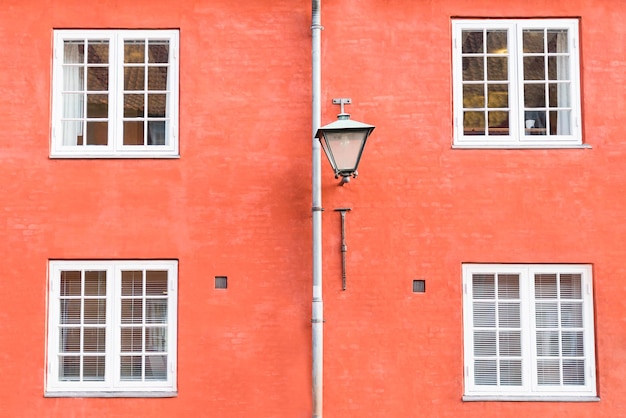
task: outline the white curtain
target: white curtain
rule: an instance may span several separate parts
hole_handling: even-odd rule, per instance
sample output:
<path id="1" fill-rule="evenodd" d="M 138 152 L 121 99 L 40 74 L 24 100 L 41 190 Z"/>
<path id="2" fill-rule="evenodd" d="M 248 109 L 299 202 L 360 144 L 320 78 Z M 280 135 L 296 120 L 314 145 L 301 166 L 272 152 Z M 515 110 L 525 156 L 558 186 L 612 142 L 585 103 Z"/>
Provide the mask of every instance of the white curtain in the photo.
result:
<path id="1" fill-rule="evenodd" d="M 62 128 L 63 136 L 63 145 L 78 145 L 78 137 L 83 137 L 84 97 L 84 78 L 82 65 L 63 65 L 63 124 Z M 70 42 L 64 42 L 64 64 L 83 64 L 79 48 L 84 43 Z"/>
<path id="2" fill-rule="evenodd" d="M 557 135 L 571 135 L 571 112 L 568 110 L 558 110 L 557 117 L 557 127 L 556 131 Z M 559 108 L 571 106 L 569 96 L 571 81 L 557 84 L 557 94 L 558 106 Z M 569 80 L 570 76 L 569 67 L 569 53 L 568 55 L 557 56 L 557 80 L 562 81 Z M 557 53 L 568 53 L 568 31 L 562 31 L 557 34 Z"/>

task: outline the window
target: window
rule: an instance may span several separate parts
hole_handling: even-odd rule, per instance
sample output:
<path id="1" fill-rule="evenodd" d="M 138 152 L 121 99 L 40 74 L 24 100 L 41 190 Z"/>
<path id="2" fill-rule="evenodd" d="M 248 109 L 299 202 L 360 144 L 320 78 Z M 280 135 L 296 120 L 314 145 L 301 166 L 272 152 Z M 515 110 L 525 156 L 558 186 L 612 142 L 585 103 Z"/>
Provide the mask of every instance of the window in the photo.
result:
<path id="1" fill-rule="evenodd" d="M 534 20 L 453 20 L 453 84 L 454 106 L 454 145 L 460 147 L 510 147 L 514 148 L 535 147 L 573 147 L 582 146 L 580 115 L 579 61 L 578 42 L 578 21 L 573 19 Z"/>
<path id="2" fill-rule="evenodd" d="M 596 396 L 592 283 L 591 267 L 587 265 L 499 265 L 463 264 L 464 310 L 465 394 L 469 401 L 473 395 L 479 399 L 504 397 L 524 399 L 549 397 L 576 400 L 589 400 Z"/>
<path id="3" fill-rule="evenodd" d="M 54 32 L 54 46 L 52 100 L 52 128 L 51 157 L 134 157 L 174 157 L 178 155 L 178 31 L 169 30 L 136 31 L 132 30 L 59 30 Z"/>
<path id="4" fill-rule="evenodd" d="M 176 357 L 177 261 L 50 261 L 47 375 L 47 395 L 55 396 L 98 396 L 111 393 L 123 396 L 166 396 L 176 391 Z"/>

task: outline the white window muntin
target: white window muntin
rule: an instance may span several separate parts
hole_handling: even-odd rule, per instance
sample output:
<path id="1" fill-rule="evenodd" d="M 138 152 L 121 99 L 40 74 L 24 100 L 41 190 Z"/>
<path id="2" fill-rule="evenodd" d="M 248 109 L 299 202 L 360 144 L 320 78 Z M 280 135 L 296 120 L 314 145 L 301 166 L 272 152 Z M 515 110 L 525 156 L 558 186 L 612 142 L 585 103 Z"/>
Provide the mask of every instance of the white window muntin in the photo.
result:
<path id="1" fill-rule="evenodd" d="M 53 61 L 51 157 L 99 158 L 131 158 L 176 157 L 178 153 L 178 99 L 179 69 L 178 60 L 179 34 L 177 30 L 56 30 L 54 34 L 54 52 Z M 146 53 L 145 63 L 124 63 L 124 44 L 142 40 L 146 44 L 161 42 L 167 44 L 167 62 L 151 62 Z M 90 63 L 86 53 L 82 63 L 64 63 L 66 54 L 72 54 L 65 49 L 74 42 L 86 44 L 107 44 L 108 63 Z M 87 123 L 107 124 L 106 145 L 87 144 L 88 137 L 81 138 Z M 140 145 L 124 145 L 124 123 L 131 125 L 143 121 L 143 135 L 146 140 Z M 100 73 L 107 71 L 107 89 L 89 90 L 89 79 L 85 72 L 89 69 L 100 69 Z M 143 69 L 144 87 L 140 89 L 125 90 L 124 73 Z M 133 96 L 137 98 L 143 95 L 143 117 L 125 114 L 125 99 L 130 102 Z M 106 101 L 108 107 L 105 114 L 89 115 L 88 96 L 92 99 Z M 165 89 L 148 86 L 148 81 L 161 68 L 166 74 Z M 165 104 L 159 115 L 150 116 L 151 104 L 159 100 L 150 100 L 148 96 L 157 97 Z M 77 127 L 79 140 L 68 140 L 67 127 L 72 121 L 81 122 Z M 74 96 L 83 95 L 82 103 L 64 101 L 63 96 L 72 96 L 73 91 Z M 158 139 L 158 144 L 150 145 L 153 136 Z M 98 141 L 103 143 L 103 134 Z M 147 131 L 151 128 L 152 135 Z"/>
<path id="2" fill-rule="evenodd" d="M 46 385 L 46 393 L 92 393 L 97 397 L 99 392 L 105 393 L 126 392 L 176 392 L 177 342 L 177 261 L 164 261 L 50 261 L 49 273 L 48 326 Z M 60 370 L 59 358 L 64 354 L 60 347 L 60 329 L 68 326 L 60 319 L 62 299 L 68 299 L 61 296 L 61 273 L 81 271 L 84 292 L 84 272 L 106 272 L 106 294 L 101 297 L 106 299 L 106 320 L 97 326 L 106 328 L 105 343 L 98 354 L 104 357 L 104 375 L 101 380 L 93 381 L 82 378 L 83 362 L 80 363 L 80 378 L 74 381 L 59 378 Z M 123 320 L 122 303 L 122 273 L 131 271 L 167 272 L 167 294 L 161 297 L 165 302 L 167 312 L 162 323 L 153 325 L 166 329 L 166 341 L 160 351 L 167 356 L 166 364 L 159 364 L 163 369 L 163 379 L 152 380 L 145 377 L 147 359 L 142 364 L 142 375 L 140 379 L 129 380 L 121 377 L 122 337 L 122 329 L 129 323 Z M 75 327 L 86 327 L 84 318 L 86 311 L 84 307 L 85 300 L 95 298 L 83 295 L 71 298 L 81 302 L 81 320 Z M 147 323 L 145 302 L 143 303 L 142 322 L 134 326 L 142 329 L 141 340 L 145 342 L 146 334 L 144 328 L 152 326 Z M 93 351 L 84 349 L 85 331 L 80 333 L 80 349 L 71 355 L 93 356 Z M 144 346 L 137 356 L 159 355 L 161 352 L 151 352 Z M 143 302 L 148 298 L 144 294 Z"/>
<path id="3" fill-rule="evenodd" d="M 517 399 L 544 397 L 596 397 L 595 355 L 593 309 L 592 280 L 591 265 L 529 265 L 485 264 L 463 264 L 464 316 L 464 331 L 465 395 L 497 399 L 501 397 L 511 397 Z M 521 341 L 521 385 L 484 385 L 476 384 L 474 364 L 476 357 L 474 351 L 474 332 L 476 328 L 474 321 L 474 299 L 472 285 L 475 275 L 519 275 L 519 296 Z M 538 352 L 537 331 L 543 330 L 537 326 L 536 306 L 543 301 L 535 296 L 535 279 L 539 274 L 576 275 L 581 276 L 581 288 L 582 326 L 575 330 L 583 332 L 584 368 L 584 384 L 567 385 L 562 382 L 558 385 L 540 384 L 538 380 L 537 361 L 541 358 Z M 563 361 L 565 357 L 561 351 L 555 359 Z M 559 351 L 565 338 L 559 337 Z"/>
<path id="4" fill-rule="evenodd" d="M 460 147 L 551 147 L 574 147 L 582 145 L 582 132 L 580 120 L 580 90 L 578 36 L 578 21 L 573 19 L 504 20 L 453 20 L 453 53 L 454 145 Z M 525 52 L 523 48 L 524 32 L 536 30 L 565 31 L 567 42 L 560 47 L 562 51 Z M 487 51 L 486 47 L 479 53 L 464 53 L 463 48 L 463 31 L 480 32 L 506 32 L 506 47 L 495 51 Z M 524 59 L 544 58 L 546 75 L 544 80 L 524 80 Z M 471 60 L 480 58 L 484 59 L 484 77 L 476 81 L 464 80 L 464 58 Z M 524 89 L 536 88 L 544 84 L 544 105 L 525 109 Z M 464 88 L 470 88 L 483 85 L 485 90 L 482 105 L 474 109 L 475 103 L 464 103 Z M 484 113 L 484 133 L 472 131 L 471 127 L 465 127 L 465 112 Z M 506 78 L 499 76 L 489 80 L 487 60 L 506 60 Z M 567 68 L 563 75 L 564 81 L 547 76 L 547 66 L 556 62 L 557 68 Z M 503 89 L 508 88 L 508 96 L 497 103 L 490 103 L 492 98 L 498 98 L 497 94 L 489 95 L 488 88 Z M 489 121 L 490 115 L 500 116 L 508 111 L 508 129 L 498 128 L 498 117 L 494 118 L 492 130 Z M 542 129 L 537 119 L 537 127 L 526 127 L 526 120 L 532 120 L 531 112 L 544 113 Z M 557 114 L 561 124 L 554 123 L 550 130 L 550 113 Z M 550 97 L 561 102 L 555 105 L 549 101 Z"/>

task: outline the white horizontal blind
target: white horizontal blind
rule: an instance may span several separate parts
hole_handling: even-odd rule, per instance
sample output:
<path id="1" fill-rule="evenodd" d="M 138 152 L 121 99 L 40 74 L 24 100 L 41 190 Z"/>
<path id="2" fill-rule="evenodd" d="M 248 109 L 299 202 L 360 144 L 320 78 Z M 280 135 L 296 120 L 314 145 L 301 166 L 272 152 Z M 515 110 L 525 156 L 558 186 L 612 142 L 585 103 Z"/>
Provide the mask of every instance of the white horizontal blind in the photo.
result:
<path id="1" fill-rule="evenodd" d="M 552 274 L 535 274 L 536 349 L 537 353 L 537 380 L 539 386 L 584 386 L 586 382 L 585 369 L 585 357 L 584 336 L 582 279 L 580 274 Z"/>
<path id="2" fill-rule="evenodd" d="M 521 386 L 522 382 L 521 326 L 520 307 L 519 275 L 511 274 L 475 274 L 472 278 L 474 357 L 474 383 L 478 385 L 501 386 Z"/>
<path id="3" fill-rule="evenodd" d="M 122 270 L 121 275 L 121 318 L 120 331 L 121 336 L 120 359 L 120 379 L 130 381 L 148 381 L 152 380 L 163 381 L 167 379 L 168 349 L 168 280 L 167 271 L 148 270 Z"/>
<path id="4" fill-rule="evenodd" d="M 106 301 L 107 271 L 95 271 L 75 270 L 75 271 L 61 271 L 60 281 L 59 296 L 56 302 L 59 306 L 59 319 L 56 326 L 59 337 L 58 358 L 58 379 L 62 381 L 104 381 L 105 371 L 105 355 L 107 327 Z"/>

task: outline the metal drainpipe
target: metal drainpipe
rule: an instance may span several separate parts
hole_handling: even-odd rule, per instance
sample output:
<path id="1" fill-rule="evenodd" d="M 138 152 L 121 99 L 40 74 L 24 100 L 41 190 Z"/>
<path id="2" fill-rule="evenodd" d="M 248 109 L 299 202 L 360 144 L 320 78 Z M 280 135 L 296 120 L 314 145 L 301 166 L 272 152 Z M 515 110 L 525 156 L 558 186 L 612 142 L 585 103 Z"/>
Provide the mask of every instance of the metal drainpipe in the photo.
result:
<path id="1" fill-rule="evenodd" d="M 322 418 L 323 414 L 323 320 L 322 277 L 322 213 L 321 182 L 321 145 L 315 136 L 318 129 L 321 125 L 321 57 L 321 0 L 312 0 L 312 23 L 311 27 L 312 35 L 312 252 L 313 256 L 312 265 L 312 296 L 312 418 Z"/>

